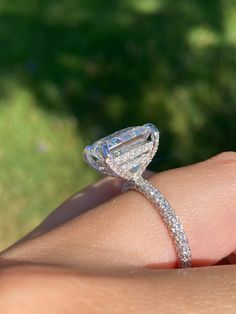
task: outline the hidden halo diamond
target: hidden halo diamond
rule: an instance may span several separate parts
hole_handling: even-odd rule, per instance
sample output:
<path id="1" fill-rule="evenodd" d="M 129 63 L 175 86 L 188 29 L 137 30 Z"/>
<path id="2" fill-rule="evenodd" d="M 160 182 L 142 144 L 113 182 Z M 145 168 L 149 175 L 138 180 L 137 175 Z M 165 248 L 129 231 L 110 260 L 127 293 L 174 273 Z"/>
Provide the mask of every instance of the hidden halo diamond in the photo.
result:
<path id="1" fill-rule="evenodd" d="M 142 177 L 142 175 L 154 156 L 158 148 L 159 142 L 159 131 L 153 124 L 149 123 L 142 126 L 130 127 L 119 131 L 97 141 L 93 144 L 86 147 L 84 151 L 84 159 L 91 167 L 104 174 L 128 180 L 123 187 L 123 191 L 135 190 L 143 194 L 153 205 L 157 209 L 171 236 L 175 247 L 177 258 L 178 266 L 182 268 L 191 267 L 191 251 L 187 237 L 179 218 L 175 213 L 170 204 L 156 187 Z"/>

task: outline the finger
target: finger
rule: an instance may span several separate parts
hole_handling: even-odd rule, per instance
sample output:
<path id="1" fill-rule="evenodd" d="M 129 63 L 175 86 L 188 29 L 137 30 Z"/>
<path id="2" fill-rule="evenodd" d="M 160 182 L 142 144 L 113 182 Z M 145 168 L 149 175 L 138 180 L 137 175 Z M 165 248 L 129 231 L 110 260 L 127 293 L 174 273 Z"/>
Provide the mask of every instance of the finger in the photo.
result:
<path id="1" fill-rule="evenodd" d="M 23 241 L 29 238 L 43 233 L 62 224 L 71 219 L 97 206 L 98 206 L 116 196 L 120 194 L 124 183 L 124 181 L 117 178 L 106 177 L 101 180 L 87 187 L 70 198 L 57 208 L 37 227 L 31 232 L 19 241 Z M 150 178 L 154 173 L 151 171 L 145 171 L 144 176 L 146 178 Z"/>
<path id="2" fill-rule="evenodd" d="M 176 257 L 173 244 L 160 217 L 149 201 L 137 192 L 132 191 L 118 196 L 99 206 L 41 236 L 30 240 L 15 249 L 9 250 L 2 254 L 3 258 L 10 258 L 23 261 L 41 262 L 79 267 L 84 270 L 107 271 L 114 268 L 155 267 L 174 267 L 176 263 Z M 235 231 L 236 219 L 236 214 L 235 210 L 236 204 L 235 194 L 236 190 L 236 153 L 226 153 L 209 160 L 195 165 L 168 171 L 154 176 L 151 180 L 165 195 L 180 218 L 187 234 L 192 249 L 193 265 L 197 266 L 213 264 L 232 253 L 236 248 L 236 235 Z"/>
<path id="3" fill-rule="evenodd" d="M 45 267 L 19 267 L 6 269 L 1 275 L 0 296 L 0 313 L 30 313 L 66 313 L 71 314 L 79 312 L 80 314 L 91 313 L 102 313 L 106 314 L 113 313 L 143 313 L 147 314 L 160 313 L 184 313 L 195 314 L 199 313 L 218 314 L 234 314 L 236 305 L 236 266 L 219 267 L 199 268 L 181 271 L 172 270 L 143 272 L 118 276 L 100 276 L 82 275 L 77 272 Z M 40 303 L 40 308 L 34 305 Z"/>
<path id="4" fill-rule="evenodd" d="M 101 180 L 87 187 L 70 198 L 52 212 L 42 223 L 22 238 L 12 245 L 12 247 L 21 243 L 28 239 L 41 234 L 77 216 L 90 209 L 99 205 L 117 195 L 121 192 L 123 181 L 116 178 L 106 177 Z"/>
<path id="5" fill-rule="evenodd" d="M 77 193 L 71 197 L 58 207 L 35 229 L 31 232 L 25 237 L 22 239 L 24 240 L 30 237 L 41 234 L 64 223 L 69 220 L 99 205 L 117 195 L 121 192 L 123 181 L 116 178 L 109 177 L 105 177 L 99 181 L 87 187 L 81 191 Z"/>

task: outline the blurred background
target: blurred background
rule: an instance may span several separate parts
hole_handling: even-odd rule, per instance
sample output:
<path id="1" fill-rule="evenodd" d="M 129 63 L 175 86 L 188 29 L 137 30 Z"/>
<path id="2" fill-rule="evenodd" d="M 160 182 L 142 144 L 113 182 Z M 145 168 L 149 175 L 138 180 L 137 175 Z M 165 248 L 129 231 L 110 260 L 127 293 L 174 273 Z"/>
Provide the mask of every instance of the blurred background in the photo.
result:
<path id="1" fill-rule="evenodd" d="M 98 178 L 97 174 L 82 161 L 82 150 L 85 145 L 104 135 L 124 127 L 152 122 L 159 127 L 161 134 L 160 150 L 150 168 L 158 171 L 199 161 L 225 150 L 235 150 L 236 122 L 236 0 L 47 0 L 0 0 L 0 205 L 0 249 L 4 248 L 30 230 L 61 202 L 75 192 Z"/>

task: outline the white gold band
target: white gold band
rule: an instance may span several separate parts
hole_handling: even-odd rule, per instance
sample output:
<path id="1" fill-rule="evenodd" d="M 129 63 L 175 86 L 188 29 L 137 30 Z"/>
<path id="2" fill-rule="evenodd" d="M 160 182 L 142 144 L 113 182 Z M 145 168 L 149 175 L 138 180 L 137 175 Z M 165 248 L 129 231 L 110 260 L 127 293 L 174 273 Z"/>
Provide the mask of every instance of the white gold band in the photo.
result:
<path id="1" fill-rule="evenodd" d="M 91 166 L 98 171 L 104 174 L 128 180 L 123 189 L 128 190 L 133 189 L 138 191 L 151 201 L 154 206 L 158 211 L 169 231 L 175 245 L 178 264 L 180 268 L 191 267 L 191 252 L 187 237 L 180 220 L 168 202 L 157 188 L 143 178 L 142 174 L 154 156 L 158 148 L 159 142 L 159 130 L 152 124 L 148 123 L 142 126 L 130 127 L 116 132 L 86 147 L 84 153 L 84 160 Z"/>
<path id="2" fill-rule="evenodd" d="M 134 190 L 138 191 L 146 197 L 153 205 L 158 211 L 158 212 L 166 226 L 173 240 L 175 247 L 177 257 L 178 267 L 183 268 L 191 267 L 191 251 L 187 237 L 179 218 L 175 213 L 170 204 L 164 197 L 161 193 L 153 184 L 141 177 L 135 181 L 131 180 L 126 182 L 123 188 L 123 191 Z"/>

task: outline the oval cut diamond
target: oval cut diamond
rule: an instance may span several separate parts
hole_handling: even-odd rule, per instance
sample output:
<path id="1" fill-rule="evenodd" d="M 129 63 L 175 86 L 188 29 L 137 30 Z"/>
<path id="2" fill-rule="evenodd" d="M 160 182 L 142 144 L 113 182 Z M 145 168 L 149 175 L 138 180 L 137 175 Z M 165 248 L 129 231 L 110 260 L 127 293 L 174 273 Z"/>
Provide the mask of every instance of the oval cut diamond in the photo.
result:
<path id="1" fill-rule="evenodd" d="M 104 138 L 85 148 L 84 155 L 85 162 L 87 162 L 98 171 L 108 175 L 117 176 L 128 179 L 134 179 L 140 176 L 147 166 L 151 161 L 157 150 L 159 142 L 159 133 L 155 126 L 151 124 L 147 124 L 140 126 L 127 128 L 112 134 Z"/>

